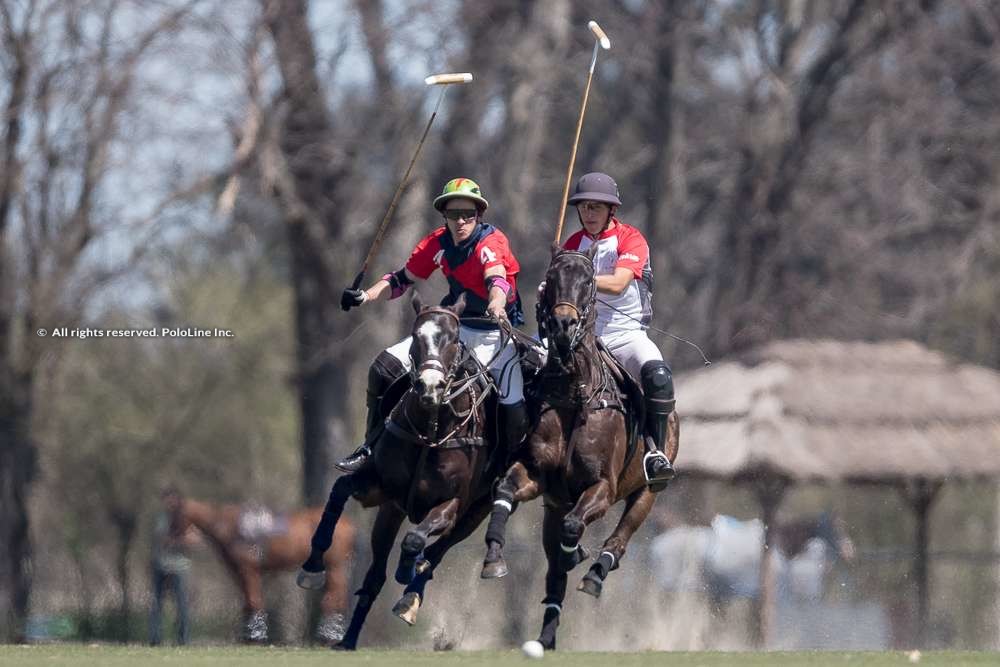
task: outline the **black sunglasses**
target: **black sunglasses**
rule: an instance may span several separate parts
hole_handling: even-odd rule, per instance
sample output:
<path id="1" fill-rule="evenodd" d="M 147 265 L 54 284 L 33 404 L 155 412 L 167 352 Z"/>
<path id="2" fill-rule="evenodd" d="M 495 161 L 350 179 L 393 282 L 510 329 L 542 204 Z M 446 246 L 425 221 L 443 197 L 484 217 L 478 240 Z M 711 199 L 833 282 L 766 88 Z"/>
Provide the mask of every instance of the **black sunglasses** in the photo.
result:
<path id="1" fill-rule="evenodd" d="M 456 221 L 460 219 L 472 220 L 475 219 L 478 214 L 478 209 L 449 209 L 443 211 L 443 214 L 447 219 Z"/>

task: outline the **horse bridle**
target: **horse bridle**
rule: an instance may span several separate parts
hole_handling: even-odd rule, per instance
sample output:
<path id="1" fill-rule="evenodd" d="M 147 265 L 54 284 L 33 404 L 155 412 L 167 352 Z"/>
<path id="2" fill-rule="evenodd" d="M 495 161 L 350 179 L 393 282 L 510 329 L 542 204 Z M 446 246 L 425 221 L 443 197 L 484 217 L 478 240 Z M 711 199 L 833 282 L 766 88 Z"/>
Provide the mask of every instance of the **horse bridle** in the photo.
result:
<path id="1" fill-rule="evenodd" d="M 445 376 L 445 394 L 447 394 L 456 373 L 462 357 L 461 353 L 457 354 L 450 367 L 446 367 L 441 360 L 440 355 L 430 355 L 417 366 L 411 363 L 410 376 L 414 387 L 420 374 L 426 370 L 437 370 Z M 414 332 L 417 328 L 417 324 L 425 315 L 436 314 L 444 314 L 454 319 L 456 324 L 460 324 L 459 316 L 450 309 L 438 306 L 422 309 L 414 323 Z"/>
<path id="2" fill-rule="evenodd" d="M 575 349 L 581 341 L 596 302 L 596 276 L 593 261 L 587 254 L 578 251 L 566 250 L 556 255 L 553 259 L 553 265 L 560 257 L 579 257 L 586 261 L 591 270 L 591 290 L 585 307 L 581 311 L 575 302 L 560 301 L 547 308 L 547 319 L 551 320 L 555 309 L 561 306 L 569 307 L 577 315 L 577 322 L 570 341 L 570 350 Z M 551 326 L 550 332 L 555 329 Z"/>

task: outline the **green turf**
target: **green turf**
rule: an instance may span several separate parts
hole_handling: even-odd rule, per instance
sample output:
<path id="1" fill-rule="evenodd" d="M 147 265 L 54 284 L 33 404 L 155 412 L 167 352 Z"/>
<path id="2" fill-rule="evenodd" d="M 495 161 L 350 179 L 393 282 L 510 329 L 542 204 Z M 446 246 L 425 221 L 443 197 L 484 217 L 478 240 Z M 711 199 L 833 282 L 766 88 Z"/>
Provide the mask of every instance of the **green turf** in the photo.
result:
<path id="1" fill-rule="evenodd" d="M 0 646 L 0 665 L 23 667 L 65 665 L 79 666 L 172 665 L 232 665 L 236 667 L 324 666 L 349 667 L 453 667 L 522 666 L 531 662 L 518 651 L 462 652 L 421 652 L 366 650 L 348 654 L 316 649 L 237 647 L 152 648 L 133 646 L 38 645 L 34 646 Z M 809 667 L 907 665 L 914 664 L 907 653 L 898 651 L 877 653 L 837 652 L 793 652 L 747 653 L 690 652 L 604 653 L 560 652 L 548 654 L 542 659 L 546 665 L 572 667 L 727 667 L 782 666 L 803 665 Z M 952 652 L 925 652 L 916 664 L 955 667 L 978 665 L 1000 665 L 1000 653 Z"/>

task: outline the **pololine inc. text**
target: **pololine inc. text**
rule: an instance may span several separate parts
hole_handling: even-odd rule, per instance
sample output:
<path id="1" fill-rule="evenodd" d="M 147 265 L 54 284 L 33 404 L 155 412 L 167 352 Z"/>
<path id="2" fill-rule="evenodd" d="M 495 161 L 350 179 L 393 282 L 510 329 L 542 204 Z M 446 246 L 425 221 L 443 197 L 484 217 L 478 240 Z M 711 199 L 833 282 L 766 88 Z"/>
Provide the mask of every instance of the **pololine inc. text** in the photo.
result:
<path id="1" fill-rule="evenodd" d="M 231 329 L 184 327 L 178 328 L 158 327 L 132 329 L 114 328 L 82 328 L 56 327 L 51 330 L 51 338 L 75 338 L 79 339 L 96 338 L 230 338 L 235 336 Z M 43 330 L 39 330 L 39 334 L 44 336 Z"/>

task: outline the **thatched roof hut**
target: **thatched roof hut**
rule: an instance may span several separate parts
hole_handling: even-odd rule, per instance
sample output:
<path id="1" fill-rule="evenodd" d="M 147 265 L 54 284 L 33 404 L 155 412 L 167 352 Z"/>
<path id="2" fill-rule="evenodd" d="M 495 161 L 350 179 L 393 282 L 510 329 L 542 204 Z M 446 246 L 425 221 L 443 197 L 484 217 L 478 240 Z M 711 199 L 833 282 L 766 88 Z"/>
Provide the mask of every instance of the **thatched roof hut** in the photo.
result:
<path id="1" fill-rule="evenodd" d="M 769 473 L 803 481 L 903 481 L 917 478 L 932 479 L 1000 477 L 1000 373 L 986 368 L 957 363 L 910 340 L 879 343 L 789 340 L 770 343 L 738 360 L 722 362 L 677 378 L 678 406 L 683 428 L 680 468 L 688 473 L 731 479 Z"/>
<path id="2" fill-rule="evenodd" d="M 681 427 L 681 447 L 677 465 L 681 474 L 748 482 L 755 488 L 765 524 L 772 523 L 787 486 L 796 482 L 825 481 L 897 485 L 913 509 L 917 526 L 913 570 L 917 601 L 916 642 L 925 636 L 928 605 L 928 516 L 937 491 L 946 480 L 1000 478 L 1000 372 L 956 362 L 911 340 L 874 343 L 825 340 L 787 340 L 770 343 L 741 357 L 678 376 L 676 384 Z M 754 634 L 766 646 L 770 600 L 765 592 Z M 768 591 L 766 568 L 762 568 L 762 591 Z M 770 534 L 765 531 L 765 549 L 770 547 Z"/>

